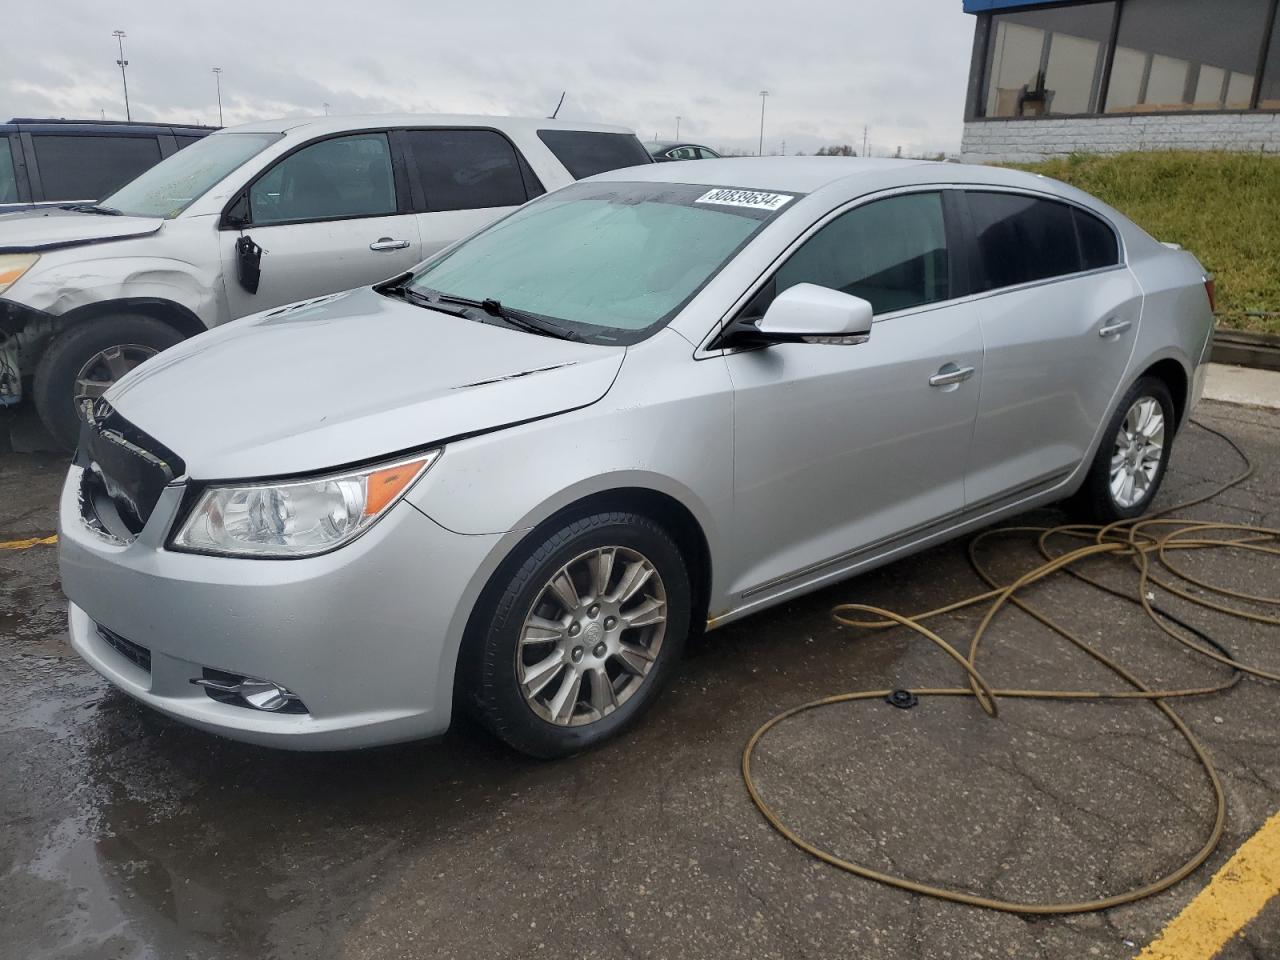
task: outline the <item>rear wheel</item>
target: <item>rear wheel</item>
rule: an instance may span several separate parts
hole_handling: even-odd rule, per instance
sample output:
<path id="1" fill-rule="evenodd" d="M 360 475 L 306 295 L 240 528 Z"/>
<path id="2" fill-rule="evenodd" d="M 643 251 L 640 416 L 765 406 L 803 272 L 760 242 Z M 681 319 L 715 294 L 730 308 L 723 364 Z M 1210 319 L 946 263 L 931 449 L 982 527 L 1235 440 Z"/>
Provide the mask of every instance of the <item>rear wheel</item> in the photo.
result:
<path id="1" fill-rule="evenodd" d="M 1146 512 L 1158 491 L 1166 471 L 1174 437 L 1175 415 L 1171 394 L 1162 380 L 1145 376 L 1131 388 L 1119 404 L 1107 428 L 1085 482 L 1076 499 L 1077 511 L 1088 521 L 1105 524 L 1139 517 Z"/>
<path id="2" fill-rule="evenodd" d="M 512 574 L 499 573 L 487 596 L 497 600 L 478 640 L 481 645 L 471 693 L 481 720 L 497 735 L 519 751 L 542 757 L 564 756 L 593 746 L 625 729 L 654 700 L 678 661 L 689 627 L 691 598 L 688 572 L 678 548 L 662 528 L 646 517 L 628 513 L 601 513 L 570 522 L 565 527 L 523 547 L 523 560 Z"/>
<path id="3" fill-rule="evenodd" d="M 138 314 L 119 314 L 89 319 L 77 323 L 58 334 L 46 349 L 35 372 L 33 398 L 41 420 L 59 443 L 70 450 L 76 445 L 79 429 L 78 404 L 80 400 L 99 396 L 134 367 L 183 339 L 182 335 L 163 322 Z"/>

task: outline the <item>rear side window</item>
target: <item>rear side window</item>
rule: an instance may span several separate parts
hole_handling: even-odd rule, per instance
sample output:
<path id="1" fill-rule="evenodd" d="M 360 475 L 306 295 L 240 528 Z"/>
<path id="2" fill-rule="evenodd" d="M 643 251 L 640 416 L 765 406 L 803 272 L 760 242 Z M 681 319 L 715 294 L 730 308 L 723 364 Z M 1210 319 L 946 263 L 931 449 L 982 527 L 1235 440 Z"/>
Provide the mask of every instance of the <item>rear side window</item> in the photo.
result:
<path id="1" fill-rule="evenodd" d="M 33 135 L 32 141 L 45 200 L 97 200 L 111 193 L 160 161 L 161 156 L 158 140 L 153 136 L 139 137 L 45 135 Z"/>
<path id="2" fill-rule="evenodd" d="M 969 192 L 968 199 L 974 225 L 981 265 L 986 274 L 982 289 L 994 289 L 1079 272 L 1081 261 L 1071 207 L 1065 204 L 1018 194 Z"/>
<path id="3" fill-rule="evenodd" d="M 197 136 L 181 135 L 175 135 L 176 142 L 179 149 L 190 145 L 198 141 L 203 138 Z"/>
<path id="4" fill-rule="evenodd" d="M 557 130 L 540 130 L 537 135 L 576 180 L 614 169 L 653 162 L 652 158 L 637 138 L 631 134 Z"/>
<path id="5" fill-rule="evenodd" d="M 8 137 L 0 136 L 0 202 L 17 202 L 19 199 L 15 171 L 10 142 Z"/>
<path id="6" fill-rule="evenodd" d="M 407 135 L 429 211 L 447 211 L 520 205 L 526 201 L 528 195 L 518 155 L 511 143 L 498 132 L 486 130 L 426 130 L 408 131 Z"/>
<path id="7" fill-rule="evenodd" d="M 1120 259 L 1116 236 L 1112 228 L 1099 218 L 1078 208 L 1073 208 L 1073 215 L 1081 250 L 1082 264 L 1085 270 L 1099 269 L 1118 264 Z"/>
<path id="8" fill-rule="evenodd" d="M 812 283 L 867 299 L 878 315 L 949 298 L 949 263 L 942 198 L 937 192 L 897 195 L 857 207 L 825 225 L 791 256 L 775 275 L 775 294 L 799 283 Z"/>
<path id="9" fill-rule="evenodd" d="M 384 132 L 332 138 L 312 144 L 282 159 L 250 188 L 249 196 L 252 222 L 258 225 L 277 223 L 387 215 L 398 212 L 388 139 Z"/>

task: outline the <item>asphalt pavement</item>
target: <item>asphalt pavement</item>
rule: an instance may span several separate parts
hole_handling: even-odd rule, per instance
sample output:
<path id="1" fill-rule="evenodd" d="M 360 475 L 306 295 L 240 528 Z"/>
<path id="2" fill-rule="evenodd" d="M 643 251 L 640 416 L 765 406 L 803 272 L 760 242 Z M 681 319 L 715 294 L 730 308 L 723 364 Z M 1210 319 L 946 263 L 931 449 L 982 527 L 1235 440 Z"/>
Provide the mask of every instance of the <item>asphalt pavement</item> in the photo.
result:
<path id="1" fill-rule="evenodd" d="M 68 647 L 54 546 L 0 550 L 0 958 L 656 957 L 669 958 L 1126 958 L 1138 955 L 1280 805 L 1280 686 L 1247 679 L 1228 693 L 1177 705 L 1219 766 L 1227 798 L 1227 834 L 1209 862 L 1168 893 L 1102 913 L 1030 919 L 925 898 L 838 872 L 794 848 L 763 821 L 741 784 L 741 750 L 754 729 L 784 707 L 848 689 L 961 685 L 955 664 L 904 630 L 860 634 L 831 622 L 830 607 L 849 600 L 914 613 L 981 590 L 961 542 L 946 545 L 706 635 L 692 644 L 676 680 L 645 720 L 624 738 L 590 754 L 548 764 L 519 757 L 464 721 L 439 741 L 345 754 L 290 754 L 228 742 L 166 720 L 106 686 Z M 904 711 L 877 701 L 832 707 L 799 716 L 771 732 L 756 760 L 761 790 L 787 820 L 833 852 L 918 879 L 1016 899 L 1083 899 L 1132 888 L 1174 867 L 1198 847 L 1213 821 L 1212 793 L 1185 743 L 1150 704 L 1006 702 L 992 721 L 970 699 L 930 700 Z M 1153 683 L 1169 686 L 1216 682 L 1225 672 L 1173 644 L 1129 605 L 1062 577 L 1034 589 L 1034 601 Z M 1197 416 L 1238 440 L 1258 466 L 1253 478 L 1188 515 L 1280 527 L 1280 412 L 1205 402 Z M 1113 679 L 1046 629 L 1016 613 L 1000 620 L 982 659 L 992 682 L 1005 686 L 1099 686 Z M 55 454 L 0 452 L 0 542 L 49 535 L 64 465 Z M 1179 502 L 1234 474 L 1238 464 L 1222 441 L 1192 426 L 1179 438 L 1161 503 Z M 1276 628 L 1211 615 L 1170 602 L 1244 660 L 1280 671 Z M 1256 593 L 1275 593 L 1275 564 L 1218 550 L 1194 560 L 1196 576 Z M 1274 899 L 1219 954 L 1226 960 L 1280 958 L 1280 901 Z M 1010 576 L 1037 563 L 1034 546 L 1015 536 L 987 545 L 990 565 Z M 968 611 L 936 622 L 942 635 L 962 641 L 978 616 Z M 1057 511 L 1042 511 L 1017 522 L 1061 522 Z"/>

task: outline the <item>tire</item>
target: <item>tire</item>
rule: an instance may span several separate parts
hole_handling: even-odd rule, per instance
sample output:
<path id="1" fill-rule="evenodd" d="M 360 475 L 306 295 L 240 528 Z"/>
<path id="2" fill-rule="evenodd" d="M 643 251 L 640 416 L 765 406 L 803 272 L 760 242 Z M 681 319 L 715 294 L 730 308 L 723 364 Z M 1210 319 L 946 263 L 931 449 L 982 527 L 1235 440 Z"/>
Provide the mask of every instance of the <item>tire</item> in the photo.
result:
<path id="1" fill-rule="evenodd" d="M 70 450 L 76 446 L 79 430 L 79 418 L 75 405 L 76 385 L 82 371 L 91 360 L 115 348 L 120 348 L 119 360 L 129 366 L 145 353 L 158 353 L 185 339 L 177 330 L 158 320 L 137 314 L 116 314 L 87 319 L 76 323 L 59 333 L 47 347 L 35 371 L 33 397 L 39 417 L 58 443 Z"/>
<path id="2" fill-rule="evenodd" d="M 645 516 L 624 512 L 605 512 L 566 521 L 562 528 L 530 537 L 500 569 L 480 598 L 470 639 L 470 665 L 464 665 L 464 681 L 476 717 L 498 737 L 518 751 L 540 758 L 563 757 L 595 746 L 629 727 L 657 697 L 679 661 L 690 626 L 691 590 L 687 566 L 677 546 L 663 528 Z M 551 582 L 567 569 L 579 607 L 576 614 Z M 623 583 L 642 561 L 652 570 L 628 599 Z M 606 589 L 593 585 L 611 549 Z M 528 624 L 532 617 L 559 627 L 558 631 Z M 662 614 L 665 620 L 628 627 L 626 620 L 647 621 Z M 541 672 L 530 669 L 549 663 Z"/>
<path id="3" fill-rule="evenodd" d="M 1119 403 L 1108 424 L 1083 485 L 1073 502 L 1074 511 L 1084 522 L 1105 524 L 1137 518 L 1146 512 L 1157 494 L 1166 472 L 1176 429 L 1175 411 L 1171 395 L 1164 382 L 1154 377 L 1143 377 L 1134 384 Z M 1154 434 L 1144 444 L 1126 449 L 1127 435 L 1133 423 L 1125 424 L 1131 413 L 1143 402 L 1158 406 L 1162 421 L 1156 438 L 1151 419 L 1141 425 L 1144 433 Z M 1133 486 L 1126 491 L 1123 474 L 1116 482 L 1120 485 L 1119 491 L 1113 483 L 1113 471 L 1118 465 L 1125 472 L 1136 463 L 1140 465 L 1155 464 L 1148 479 L 1144 479 L 1146 471 L 1140 468 L 1132 475 Z M 1158 439 L 1160 449 L 1155 453 L 1151 446 L 1151 439 Z M 1117 458 L 1123 455 L 1125 459 L 1123 466 Z M 1141 412 L 1134 415 L 1141 421 Z"/>

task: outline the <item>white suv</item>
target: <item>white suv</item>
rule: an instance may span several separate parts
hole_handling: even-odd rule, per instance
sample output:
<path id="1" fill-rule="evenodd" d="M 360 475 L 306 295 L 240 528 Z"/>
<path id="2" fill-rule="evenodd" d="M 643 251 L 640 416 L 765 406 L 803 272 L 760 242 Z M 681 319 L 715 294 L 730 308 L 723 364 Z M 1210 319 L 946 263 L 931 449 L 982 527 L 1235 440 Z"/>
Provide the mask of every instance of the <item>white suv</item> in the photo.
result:
<path id="1" fill-rule="evenodd" d="M 530 199 L 583 177 L 652 160 L 634 134 L 624 128 L 547 120 L 470 116 L 380 116 L 281 120 L 244 125 L 213 134 L 166 159 L 98 203 L 0 215 L 0 407 L 21 398 L 23 375 L 33 375 L 33 398 L 43 422 L 60 441 L 72 447 L 78 434 L 77 400 L 99 395 L 124 373 L 157 352 L 215 325 L 272 307 L 371 283 L 397 274 Z"/>

